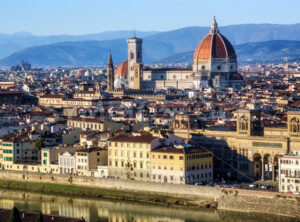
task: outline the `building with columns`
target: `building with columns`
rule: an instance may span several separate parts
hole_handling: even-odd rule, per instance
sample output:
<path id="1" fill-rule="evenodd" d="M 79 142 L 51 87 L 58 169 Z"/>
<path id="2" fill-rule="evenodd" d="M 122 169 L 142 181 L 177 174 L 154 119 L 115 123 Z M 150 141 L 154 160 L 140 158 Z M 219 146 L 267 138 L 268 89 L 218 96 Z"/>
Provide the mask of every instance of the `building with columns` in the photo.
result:
<path id="1" fill-rule="evenodd" d="M 214 153 L 214 174 L 215 178 L 227 178 L 253 181 L 254 180 L 277 180 L 279 175 L 278 170 L 278 160 L 281 155 L 292 153 L 300 147 L 300 111 L 287 112 L 287 127 L 280 128 L 262 127 L 259 110 L 238 110 L 235 112 L 237 128 L 234 130 L 227 128 L 214 126 L 204 128 L 193 121 L 187 125 L 188 117 L 175 117 L 173 125 L 175 135 L 190 139 L 193 144 L 198 144 L 202 145 Z"/>
<path id="2" fill-rule="evenodd" d="M 119 66 L 115 81 L 120 82 L 119 77 L 124 83 L 128 84 L 128 88 L 139 90 L 140 89 L 163 89 L 170 88 L 185 89 L 190 88 L 199 89 L 202 87 L 212 87 L 218 89 L 222 89 L 231 87 L 235 90 L 239 90 L 244 84 L 243 78 L 237 71 L 237 58 L 233 47 L 229 41 L 221 34 L 220 34 L 216 20 L 214 18 L 212 23 L 210 32 L 201 40 L 195 50 L 193 58 L 193 68 L 152 68 L 143 66 L 142 55 L 142 46 L 143 40 L 139 38 L 135 37 L 128 39 L 128 60 L 122 62 Z M 124 67 L 128 68 L 127 74 L 124 70 Z"/>

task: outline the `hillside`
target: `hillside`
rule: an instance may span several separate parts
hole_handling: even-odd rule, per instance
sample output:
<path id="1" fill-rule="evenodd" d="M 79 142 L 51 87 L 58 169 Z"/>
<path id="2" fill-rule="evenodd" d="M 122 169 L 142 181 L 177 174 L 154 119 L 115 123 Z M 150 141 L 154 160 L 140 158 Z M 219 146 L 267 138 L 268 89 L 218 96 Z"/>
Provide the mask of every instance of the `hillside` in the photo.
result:
<path id="1" fill-rule="evenodd" d="M 16 33 L 11 44 L 9 42 L 10 37 L 4 34 L 0 34 L 0 56 L 16 50 L 18 48 L 23 47 L 23 49 L 15 52 L 7 56 L 0 60 L 0 65 L 5 66 L 10 66 L 18 63 L 22 60 L 26 60 L 36 66 L 65 66 L 100 65 L 106 63 L 107 55 L 110 48 L 116 64 L 127 58 L 127 47 L 126 38 L 132 36 L 132 31 L 116 31 L 96 34 L 75 36 L 52 36 L 40 37 L 34 36 L 29 33 Z M 288 56 L 293 58 L 298 56 L 298 52 L 293 50 L 292 43 L 286 40 L 296 41 L 300 39 L 300 24 L 288 25 L 258 24 L 248 24 L 244 25 L 235 25 L 220 27 L 220 31 L 228 38 L 235 47 L 239 56 L 239 61 L 246 61 L 254 55 L 256 60 L 260 60 L 265 59 L 272 60 Z M 193 51 L 198 43 L 209 31 L 209 27 L 189 27 L 165 32 L 137 32 L 137 36 L 143 37 L 143 58 L 145 63 L 152 63 L 156 61 L 167 63 L 186 61 L 192 56 L 186 56 L 186 52 Z M 285 51 L 276 51 L 276 45 L 278 43 L 282 50 L 289 48 Z M 283 40 L 287 42 L 275 43 L 272 44 L 272 40 Z M 259 42 L 269 42 L 269 46 L 263 45 Z M 269 53 L 269 56 L 260 56 L 260 54 Z M 26 41 L 25 45 L 19 46 L 22 41 Z M 24 48 L 26 44 L 35 46 Z M 258 45 L 250 44 L 258 41 Z M 267 51 L 259 51 L 260 45 L 262 50 Z M 298 47 L 296 43 L 295 47 Z"/>
<path id="2" fill-rule="evenodd" d="M 22 32 L 11 34 L 0 33 L 0 58 L 6 57 L 15 52 L 31 47 L 35 46 L 51 44 L 60 42 L 71 41 L 86 41 L 95 40 L 100 41 L 116 39 L 125 39 L 130 37 L 134 34 L 132 30 L 125 30 L 123 31 L 111 31 L 92 34 L 80 35 L 57 35 L 41 36 L 37 36 L 27 32 Z M 145 37 L 151 35 L 159 33 L 154 31 L 147 32 L 143 32 L 137 31 L 136 34 L 141 37 Z"/>
<path id="3" fill-rule="evenodd" d="M 238 61 L 242 63 L 247 62 L 247 63 L 260 62 L 266 62 L 283 61 L 287 57 L 290 59 L 300 59 L 300 41 L 275 40 L 271 41 L 248 43 L 242 44 L 234 46 L 236 53 L 238 57 Z M 155 62 L 155 63 L 168 64 L 185 63 L 192 64 L 192 59 L 194 51 L 188 51 L 190 52 L 181 53 L 171 56 Z"/>
<path id="4" fill-rule="evenodd" d="M 9 66 L 16 64 L 23 60 L 27 61 L 36 66 L 97 66 L 106 64 L 108 57 L 109 50 L 111 50 L 114 63 L 118 64 L 127 58 L 127 43 L 125 39 L 116 39 L 118 40 L 96 41 L 64 42 L 46 45 L 31 47 L 20 51 L 0 60 L 0 65 Z M 171 45 L 150 41 L 145 41 L 144 46 L 143 59 L 147 62 L 152 62 L 169 56 L 175 53 L 174 52 Z"/>

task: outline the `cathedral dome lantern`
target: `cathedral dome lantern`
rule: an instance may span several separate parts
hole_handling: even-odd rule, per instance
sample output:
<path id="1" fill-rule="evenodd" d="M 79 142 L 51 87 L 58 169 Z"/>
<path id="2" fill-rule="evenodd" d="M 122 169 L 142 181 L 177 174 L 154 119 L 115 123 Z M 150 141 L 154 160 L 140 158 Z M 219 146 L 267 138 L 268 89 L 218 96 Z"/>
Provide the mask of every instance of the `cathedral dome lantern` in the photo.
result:
<path id="1" fill-rule="evenodd" d="M 193 60 L 194 71 L 208 70 L 213 71 L 220 72 L 218 71 L 236 72 L 236 61 L 237 57 L 234 49 L 230 42 L 219 32 L 218 25 L 214 17 L 209 34 L 204 37 L 200 42 L 196 48 L 194 53 Z"/>

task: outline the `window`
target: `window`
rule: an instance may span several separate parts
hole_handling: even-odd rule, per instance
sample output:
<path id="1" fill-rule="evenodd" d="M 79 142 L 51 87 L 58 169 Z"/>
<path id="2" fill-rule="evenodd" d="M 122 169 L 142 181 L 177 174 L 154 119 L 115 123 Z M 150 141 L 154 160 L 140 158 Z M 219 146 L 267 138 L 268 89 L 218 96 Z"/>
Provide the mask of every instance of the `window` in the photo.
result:
<path id="1" fill-rule="evenodd" d="M 173 160 L 174 158 L 175 157 L 171 155 L 169 158 Z"/>
<path id="2" fill-rule="evenodd" d="M 47 160 L 43 160 L 43 164 L 46 165 L 47 164 Z"/>
<path id="3" fill-rule="evenodd" d="M 143 168 L 143 163 L 140 163 L 140 168 Z"/>
<path id="4" fill-rule="evenodd" d="M 163 159 L 167 159 L 167 155 L 163 155 Z"/>
<path id="5" fill-rule="evenodd" d="M 179 160 L 183 160 L 183 156 L 179 156 Z"/>

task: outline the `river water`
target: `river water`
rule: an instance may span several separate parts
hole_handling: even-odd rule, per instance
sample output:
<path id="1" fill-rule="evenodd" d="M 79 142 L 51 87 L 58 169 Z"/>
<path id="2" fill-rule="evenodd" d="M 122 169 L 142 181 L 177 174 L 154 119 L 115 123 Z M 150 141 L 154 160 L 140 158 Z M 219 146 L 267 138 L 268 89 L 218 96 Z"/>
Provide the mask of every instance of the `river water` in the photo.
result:
<path id="1" fill-rule="evenodd" d="M 113 222 L 164 222 L 214 222 L 252 222 L 256 221 L 263 222 L 286 222 L 295 221 L 294 219 L 275 216 L 259 215 L 208 210 L 194 210 L 179 208 L 169 207 L 147 204 L 110 200 L 78 198 L 76 197 L 56 196 L 16 191 L 0 190 L 0 208 L 11 209 L 14 205 L 19 209 L 34 212 L 41 212 L 45 214 L 59 215 L 79 218 L 83 217 L 90 222 L 108 221 Z"/>

